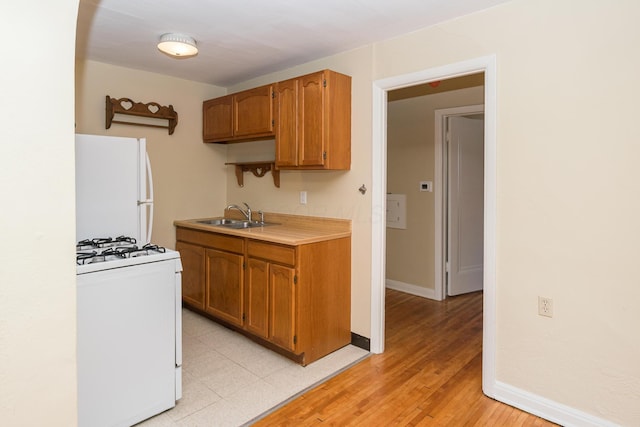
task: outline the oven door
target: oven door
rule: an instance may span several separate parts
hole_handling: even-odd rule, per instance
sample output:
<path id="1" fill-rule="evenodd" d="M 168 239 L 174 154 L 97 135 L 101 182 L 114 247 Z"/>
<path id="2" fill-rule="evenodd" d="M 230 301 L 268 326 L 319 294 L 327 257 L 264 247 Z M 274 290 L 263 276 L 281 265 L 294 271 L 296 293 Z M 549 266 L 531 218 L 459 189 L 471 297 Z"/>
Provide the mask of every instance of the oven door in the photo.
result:
<path id="1" fill-rule="evenodd" d="M 174 406 L 176 399 L 176 279 L 180 261 L 173 259 L 87 273 L 77 275 L 78 415 L 79 426 L 92 426 L 132 425 Z"/>

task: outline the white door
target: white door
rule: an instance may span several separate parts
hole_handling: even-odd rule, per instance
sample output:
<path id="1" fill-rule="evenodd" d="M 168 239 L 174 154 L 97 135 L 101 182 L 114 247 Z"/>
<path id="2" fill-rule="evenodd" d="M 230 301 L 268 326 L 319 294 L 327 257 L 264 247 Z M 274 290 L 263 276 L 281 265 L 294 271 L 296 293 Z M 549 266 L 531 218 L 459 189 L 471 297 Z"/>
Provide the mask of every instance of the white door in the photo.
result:
<path id="1" fill-rule="evenodd" d="M 449 117 L 448 122 L 448 207 L 447 294 L 452 296 L 483 289 L 483 188 L 484 164 L 483 160 L 484 148 L 484 116 L 474 116 L 473 118 L 461 117 Z"/>

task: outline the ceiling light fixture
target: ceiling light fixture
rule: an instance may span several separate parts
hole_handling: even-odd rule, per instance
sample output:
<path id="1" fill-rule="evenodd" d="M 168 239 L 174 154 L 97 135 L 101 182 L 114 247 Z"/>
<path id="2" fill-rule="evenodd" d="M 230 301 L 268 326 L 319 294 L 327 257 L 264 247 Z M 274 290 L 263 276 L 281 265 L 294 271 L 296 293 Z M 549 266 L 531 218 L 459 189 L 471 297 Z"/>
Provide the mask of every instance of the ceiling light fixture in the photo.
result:
<path id="1" fill-rule="evenodd" d="M 186 35 L 174 33 L 168 33 L 161 36 L 160 40 L 157 46 L 159 50 L 174 58 L 186 58 L 194 56 L 198 53 L 196 42 L 192 37 Z"/>

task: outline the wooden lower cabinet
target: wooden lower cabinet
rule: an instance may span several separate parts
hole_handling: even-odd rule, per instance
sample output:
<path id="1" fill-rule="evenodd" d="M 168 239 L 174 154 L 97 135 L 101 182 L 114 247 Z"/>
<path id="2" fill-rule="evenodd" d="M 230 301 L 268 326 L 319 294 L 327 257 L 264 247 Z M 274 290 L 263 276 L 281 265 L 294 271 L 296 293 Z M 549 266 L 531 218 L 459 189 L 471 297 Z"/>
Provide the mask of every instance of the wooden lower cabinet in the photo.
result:
<path id="1" fill-rule="evenodd" d="M 248 331 L 263 338 L 269 338 L 269 265 L 266 261 L 250 258 L 247 263 L 246 290 L 245 326 Z"/>
<path id="2" fill-rule="evenodd" d="M 206 286 L 207 294 L 205 310 L 215 316 L 235 325 L 243 326 L 243 285 L 244 280 L 243 259 L 243 255 L 212 249 L 206 249 Z"/>
<path id="3" fill-rule="evenodd" d="M 291 268 L 275 264 L 270 264 L 270 284 L 269 311 L 270 315 L 269 324 L 269 338 L 273 343 L 282 347 L 288 350 L 295 351 L 297 342 L 296 331 L 295 316 L 297 309 L 295 290 L 295 270 Z"/>
<path id="4" fill-rule="evenodd" d="M 204 255 L 205 249 L 201 246 L 178 241 L 176 244 L 176 250 L 180 252 L 181 260 L 183 268 L 182 279 L 182 297 L 185 303 L 196 308 L 204 310 L 205 304 L 205 281 L 204 277 L 205 267 L 205 262 Z"/>
<path id="5" fill-rule="evenodd" d="M 180 249 L 183 262 L 183 275 L 189 283 L 188 289 L 200 289 L 195 283 L 199 277 L 204 282 L 200 287 L 205 289 L 204 307 L 190 294 L 182 296 L 184 305 L 223 323 L 263 344 L 288 356 L 304 365 L 308 364 L 350 343 L 351 339 L 350 323 L 351 263 L 350 237 L 341 238 L 292 246 L 178 227 L 176 247 Z M 196 262 L 199 253 L 203 262 Z"/>
<path id="6" fill-rule="evenodd" d="M 246 327 L 248 331 L 267 339 L 272 343 L 290 351 L 295 351 L 296 338 L 295 333 L 295 314 L 296 310 L 295 287 L 296 276 L 294 268 L 273 263 L 264 260 L 248 257 L 248 269 L 246 281 Z"/>

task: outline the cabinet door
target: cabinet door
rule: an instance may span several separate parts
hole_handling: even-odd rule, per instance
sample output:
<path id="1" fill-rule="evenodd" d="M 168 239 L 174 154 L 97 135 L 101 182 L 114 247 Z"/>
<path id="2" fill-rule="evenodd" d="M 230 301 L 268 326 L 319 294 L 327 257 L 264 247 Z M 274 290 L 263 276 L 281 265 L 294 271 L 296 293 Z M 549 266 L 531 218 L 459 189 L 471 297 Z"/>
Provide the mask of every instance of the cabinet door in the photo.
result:
<path id="1" fill-rule="evenodd" d="M 269 291 L 269 264 L 265 261 L 252 258 L 249 258 L 247 267 L 246 290 L 245 296 L 246 300 L 246 310 L 245 326 L 248 331 L 264 338 L 268 338 L 269 328 L 268 329 Z"/>
<path id="2" fill-rule="evenodd" d="M 232 104 L 233 96 L 226 96 L 206 101 L 203 104 L 203 138 L 204 142 L 222 141 L 233 137 L 233 108 Z"/>
<path id="3" fill-rule="evenodd" d="M 233 96 L 233 112 L 234 120 L 233 137 L 240 137 L 270 134 L 274 132 L 273 103 L 273 89 L 272 85 L 267 85 L 238 93 Z"/>
<path id="4" fill-rule="evenodd" d="M 296 347 L 295 338 L 295 333 L 296 327 L 295 320 L 296 304 L 294 280 L 295 272 L 293 268 L 286 267 L 271 263 L 269 272 L 270 282 L 270 308 L 269 306 L 270 316 L 269 335 L 271 342 L 289 350 L 295 351 Z"/>
<path id="5" fill-rule="evenodd" d="M 205 303 L 205 259 L 204 255 L 205 251 L 203 247 L 181 242 L 176 242 L 176 250 L 179 251 L 183 267 L 182 278 L 182 299 L 187 304 L 200 309 L 204 309 Z"/>
<path id="6" fill-rule="evenodd" d="M 243 256 L 237 254 L 211 249 L 206 249 L 206 274 L 207 294 L 205 310 L 214 315 L 235 325 L 242 326 L 243 300 Z"/>
<path id="7" fill-rule="evenodd" d="M 276 154 L 275 162 L 277 167 L 288 166 L 298 166 L 298 127 L 297 123 L 298 107 L 298 79 L 291 79 L 289 80 L 277 83 L 275 100 L 277 121 L 275 146 Z"/>
<path id="8" fill-rule="evenodd" d="M 298 155 L 299 161 L 299 166 L 320 166 L 324 165 L 325 152 L 325 126 L 326 121 L 324 103 L 325 105 L 324 72 L 320 72 L 300 77 L 299 87 L 298 108 L 298 127 L 299 151 Z"/>

